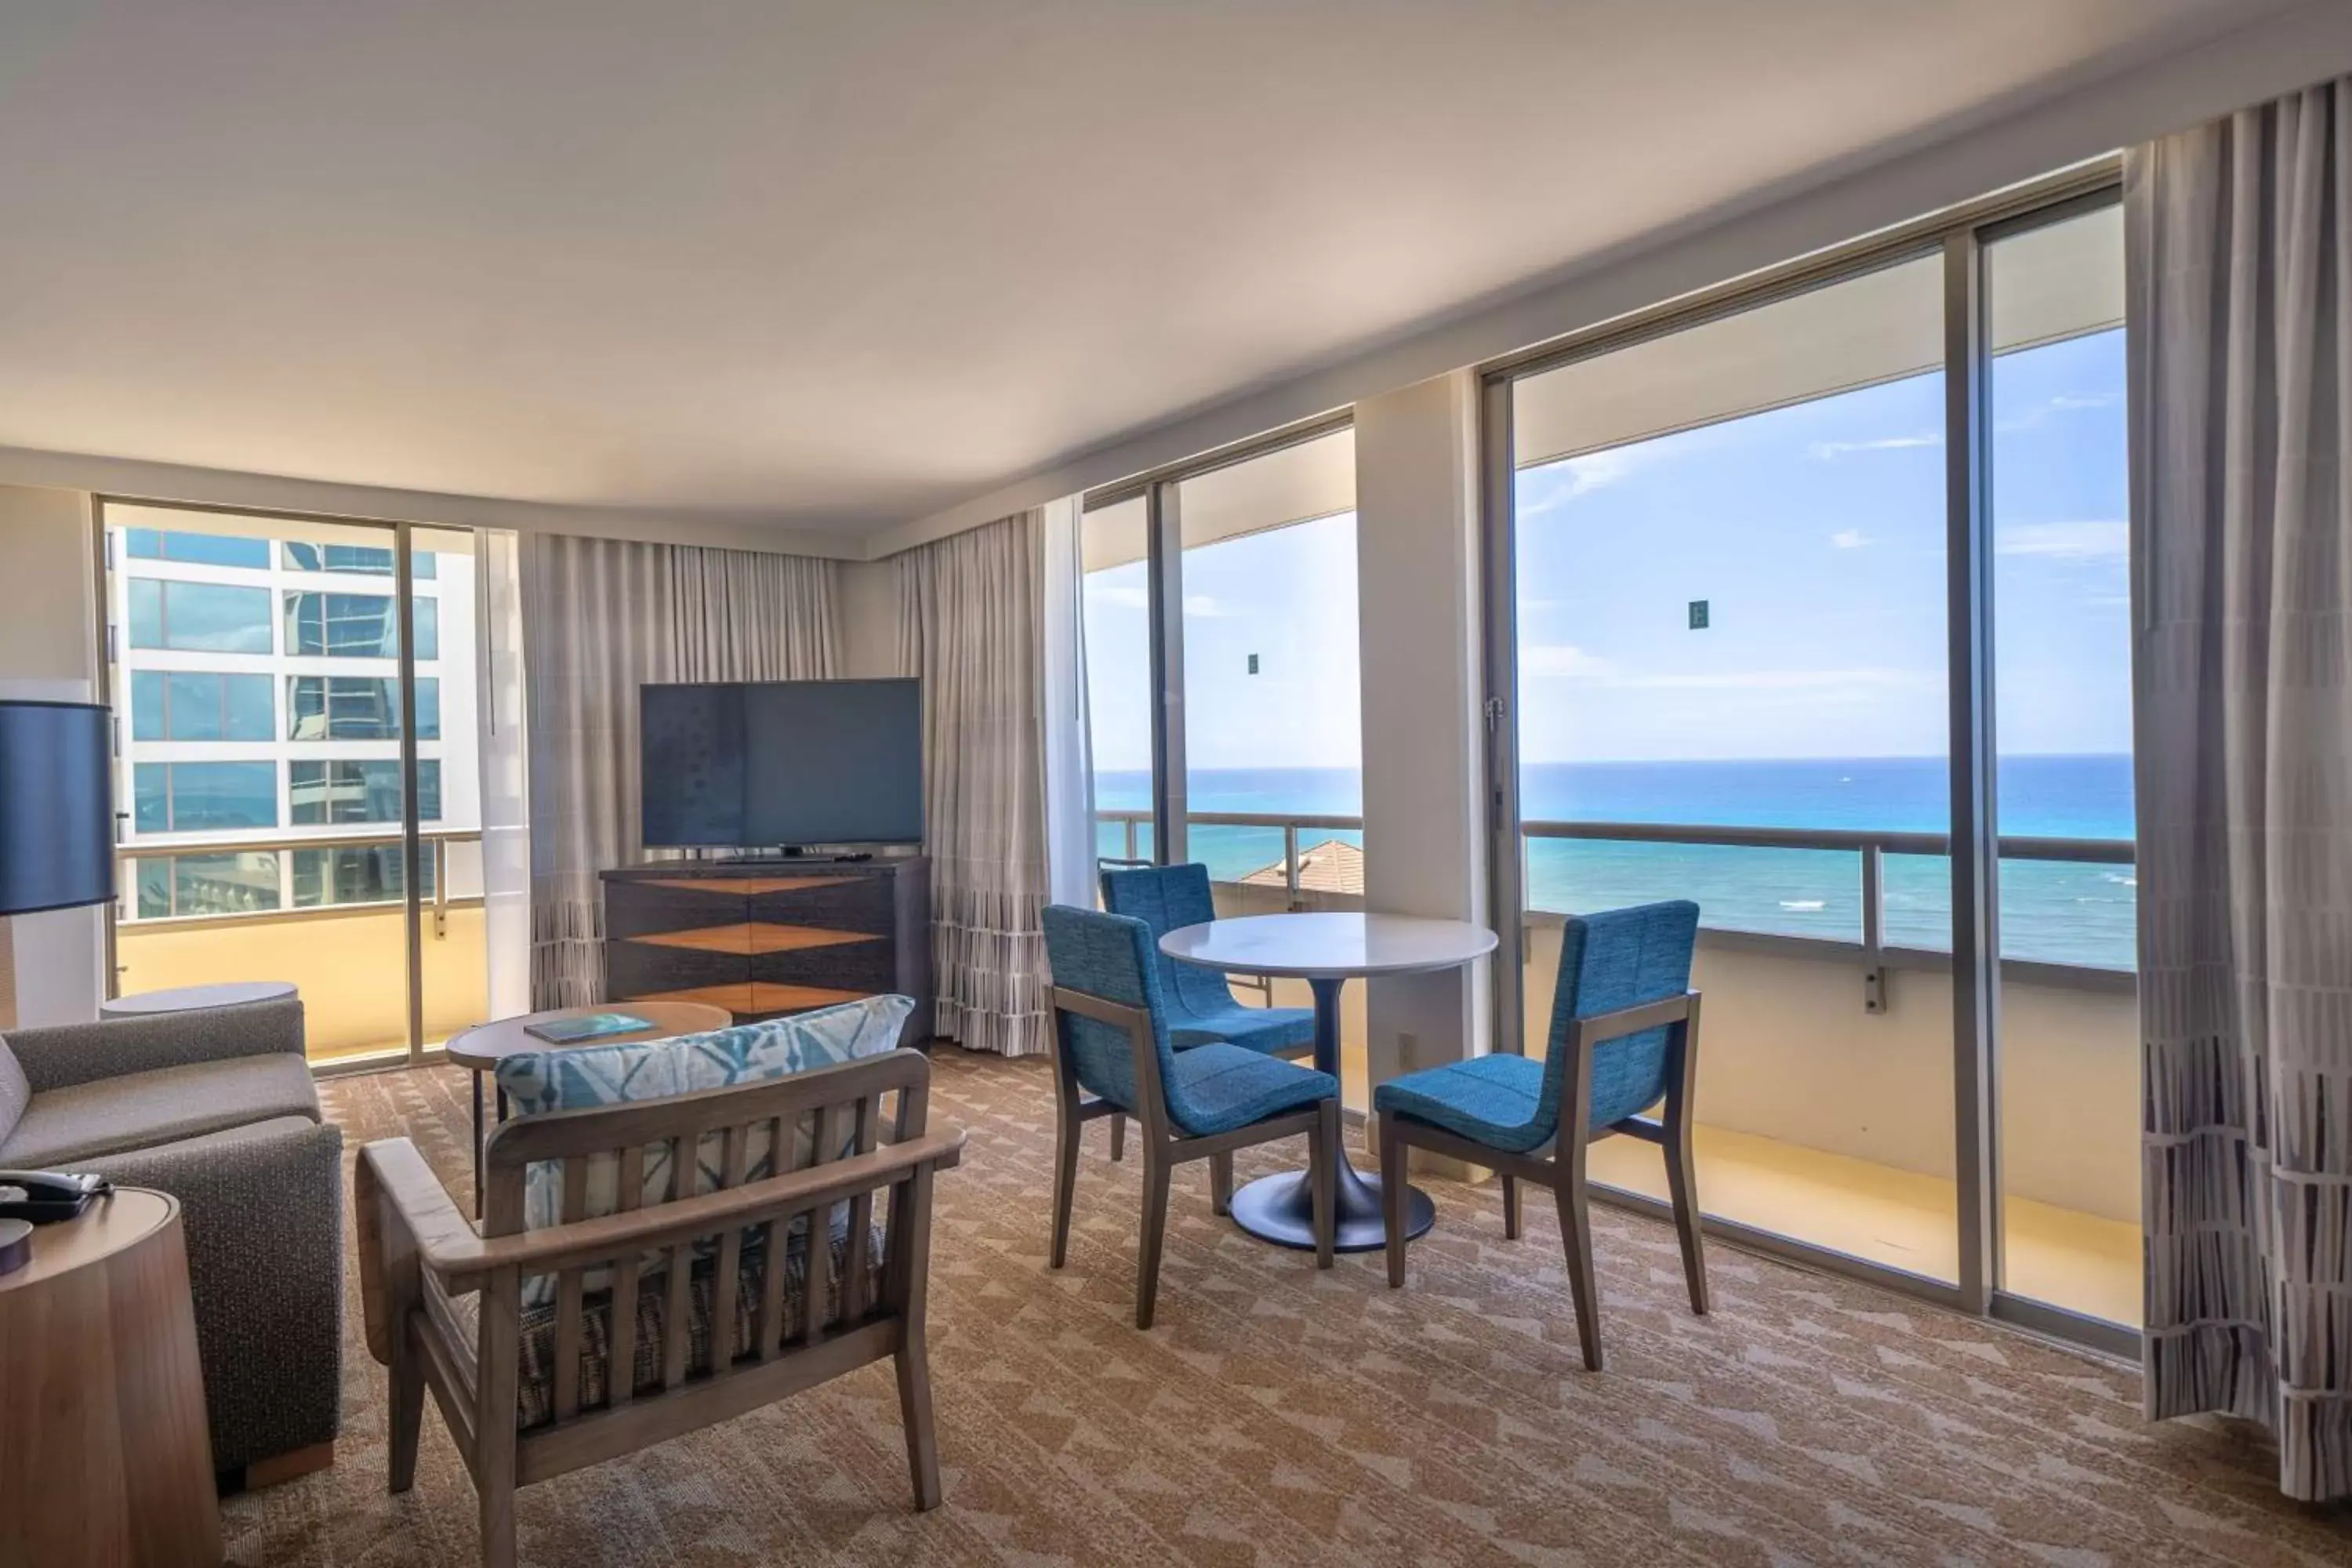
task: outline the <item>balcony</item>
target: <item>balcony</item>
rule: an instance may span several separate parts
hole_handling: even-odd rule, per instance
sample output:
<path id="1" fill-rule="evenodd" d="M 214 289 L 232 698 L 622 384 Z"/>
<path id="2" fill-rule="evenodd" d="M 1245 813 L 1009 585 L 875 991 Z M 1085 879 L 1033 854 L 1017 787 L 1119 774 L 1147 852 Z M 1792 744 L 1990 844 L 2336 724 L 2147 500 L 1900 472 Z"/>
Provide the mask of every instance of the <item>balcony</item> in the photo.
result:
<path id="1" fill-rule="evenodd" d="M 407 919 L 397 889 L 388 898 L 285 908 L 271 881 L 275 908 L 119 919 L 115 941 L 119 991 L 125 994 L 229 980 L 261 979 L 292 982 L 303 998 L 309 1056 L 315 1066 L 403 1053 L 408 1045 Z M 435 1044 L 486 1017 L 488 981 L 478 832 L 423 834 L 430 866 L 422 921 L 423 1033 L 425 1044 Z M 278 858 L 306 850 L 383 850 L 397 847 L 399 838 L 381 833 L 361 836 L 289 837 L 159 847 L 123 847 L 118 881 L 135 903 L 141 879 L 135 864 L 174 855 L 272 867 Z"/>
<path id="2" fill-rule="evenodd" d="M 1688 885 L 1676 893 L 1660 888 L 1654 858 L 1643 888 L 1592 862 L 1577 882 L 1600 906 L 1669 895 L 1696 897 L 1705 912 L 1694 983 L 1706 995 L 1697 1142 L 1702 1202 L 1712 1215 L 1937 1280 L 1958 1278 L 1950 953 L 1932 948 L 1941 835 L 1531 821 L 1524 826 L 1522 866 L 1584 846 L 1682 846 Z M 2137 1327 L 2141 1318 L 2137 1031 L 2134 975 L 2084 957 L 2128 955 L 2128 925 L 2088 933 L 2037 925 L 2022 912 L 2002 969 L 2000 1075 L 2004 1289 L 2080 1313 Z M 1358 817 L 1201 814 L 1189 817 L 1192 857 L 1211 862 L 1221 915 L 1362 907 Z M 2004 837 L 2000 851 L 2015 884 L 2130 867 L 2128 841 Z M 1536 908 L 1528 914 L 1523 1016 L 1549 1018 L 1562 916 Z M 1632 1193 L 1664 1197 L 1664 1173 L 1654 1148 L 1614 1138 L 1593 1147 L 1594 1179 Z M 1744 907 L 1726 878 L 1743 858 L 1778 857 L 1803 896 Z M 1368 1104 L 1362 986 L 1343 994 L 1342 1093 L 1351 1109 Z M 1148 813 L 1104 812 L 1097 839 L 1106 856 L 1150 848 Z M 1307 1005 L 1304 984 L 1282 981 L 1240 993 L 1246 1001 Z M 1530 1055 L 1544 1052 L 1541 1022 L 1525 1031 Z"/>

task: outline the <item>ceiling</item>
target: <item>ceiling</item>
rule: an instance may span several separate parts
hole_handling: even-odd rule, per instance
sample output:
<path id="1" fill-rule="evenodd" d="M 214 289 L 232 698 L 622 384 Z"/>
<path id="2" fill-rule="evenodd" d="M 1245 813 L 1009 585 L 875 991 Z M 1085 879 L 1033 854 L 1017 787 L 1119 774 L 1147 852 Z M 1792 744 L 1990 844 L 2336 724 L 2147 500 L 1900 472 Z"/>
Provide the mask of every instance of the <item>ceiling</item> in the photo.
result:
<path id="1" fill-rule="evenodd" d="M 0 445 L 473 496 L 815 529 L 868 530 L 924 515 L 1122 435 L 1332 361 L 1765 193 L 1794 190 L 2288 8 L 2287 0 L 892 0 L 888 5 L 543 0 L 324 6 L 310 0 L 87 0 L 8 7 L 0 33 Z"/>

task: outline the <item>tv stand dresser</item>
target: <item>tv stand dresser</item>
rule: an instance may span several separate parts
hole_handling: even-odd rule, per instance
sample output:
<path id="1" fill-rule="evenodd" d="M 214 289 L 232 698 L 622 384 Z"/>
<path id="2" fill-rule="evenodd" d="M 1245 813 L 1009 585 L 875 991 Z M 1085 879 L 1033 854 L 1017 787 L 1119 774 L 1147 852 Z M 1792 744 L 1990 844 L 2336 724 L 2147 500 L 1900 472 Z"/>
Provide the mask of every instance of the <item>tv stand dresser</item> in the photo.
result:
<path id="1" fill-rule="evenodd" d="M 880 994 L 898 993 L 916 1000 L 901 1044 L 919 1045 L 933 1035 L 929 860 L 919 856 L 835 860 L 813 857 L 767 860 L 664 862 L 602 872 L 607 1000 L 614 1004 L 656 1000 L 701 1001 L 727 1009 L 739 1024 L 802 1012 Z"/>

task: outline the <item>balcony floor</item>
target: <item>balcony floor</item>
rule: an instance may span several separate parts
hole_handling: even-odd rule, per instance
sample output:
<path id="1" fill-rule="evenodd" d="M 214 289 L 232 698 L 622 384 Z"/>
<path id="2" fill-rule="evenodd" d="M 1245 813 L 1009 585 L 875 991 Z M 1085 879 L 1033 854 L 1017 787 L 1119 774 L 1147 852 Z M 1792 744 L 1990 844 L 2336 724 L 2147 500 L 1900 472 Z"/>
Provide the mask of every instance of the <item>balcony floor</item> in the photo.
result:
<path id="1" fill-rule="evenodd" d="M 1958 1276 L 1955 1183 L 1756 1135 L 1701 1124 L 1696 1133 L 1702 1205 L 1709 1214 L 1930 1278 L 1950 1280 Z M 2004 1202 L 2007 1290 L 2135 1328 L 2143 1321 L 2141 1234 L 2138 1226 L 2012 1196 Z M 1664 1198 L 1664 1170 L 1655 1149 L 1631 1138 L 1609 1138 L 1592 1146 L 1589 1165 L 1593 1180 Z"/>

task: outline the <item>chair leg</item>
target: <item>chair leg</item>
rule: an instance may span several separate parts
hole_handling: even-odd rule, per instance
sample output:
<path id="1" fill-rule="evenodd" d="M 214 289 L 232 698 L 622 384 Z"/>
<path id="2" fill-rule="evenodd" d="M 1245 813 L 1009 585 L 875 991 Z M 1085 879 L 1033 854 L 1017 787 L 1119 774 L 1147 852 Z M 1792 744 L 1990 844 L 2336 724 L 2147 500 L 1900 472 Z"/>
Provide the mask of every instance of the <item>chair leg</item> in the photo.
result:
<path id="1" fill-rule="evenodd" d="M 1057 1270 L 1065 1266 L 1068 1236 L 1071 1224 L 1082 1125 L 1073 1117 L 1065 1114 L 1058 1128 L 1055 1163 L 1055 1180 L 1049 1267 Z"/>
<path id="2" fill-rule="evenodd" d="M 1233 1156 L 1229 1152 L 1210 1155 L 1207 1162 L 1210 1173 L 1213 1211 L 1217 1216 L 1229 1215 L 1234 1187 Z"/>
<path id="3" fill-rule="evenodd" d="M 1689 1139 L 1669 1139 L 1664 1149 L 1667 1178 L 1692 1311 L 1698 1316 L 1708 1312 L 1708 1297 L 1699 1210 L 1696 1196 L 1695 1162 Z"/>
<path id="4" fill-rule="evenodd" d="M 1388 1283 L 1391 1289 L 1402 1288 L 1405 1279 L 1406 1208 L 1408 1188 L 1405 1177 L 1405 1145 L 1399 1124 L 1391 1115 L 1380 1116 L 1379 1157 Z"/>
<path id="5" fill-rule="evenodd" d="M 1318 1128 L 1310 1140 L 1310 1166 L 1311 1201 L 1318 1269 L 1333 1268 L 1336 1240 L 1337 1169 L 1341 1149 L 1341 1135 L 1339 1100 L 1334 1098 L 1319 1101 Z"/>
<path id="6" fill-rule="evenodd" d="M 1114 1112 L 1110 1119 L 1110 1160 L 1115 1163 L 1123 1162 L 1126 1138 L 1127 1118 L 1123 1112 Z"/>
<path id="7" fill-rule="evenodd" d="M 393 1325 L 392 1359 L 388 1371 L 389 1438 L 388 1492 L 403 1494 L 413 1487 L 420 1438 L 425 1388 L 422 1359 L 411 1338 L 413 1330 L 405 1323 Z"/>
<path id="8" fill-rule="evenodd" d="M 1518 1179 L 1514 1175 L 1503 1173 L 1501 1179 L 1505 1236 L 1507 1240 L 1520 1239 L 1522 1233 L 1522 1220 L 1521 1199 Z"/>
<path id="9" fill-rule="evenodd" d="M 1603 1364 L 1598 1318 L 1598 1302 L 1584 1183 L 1563 1171 L 1561 1184 L 1553 1189 L 1568 1271 L 1570 1281 L 1581 1351 L 1588 1371 L 1600 1372 Z"/>
<path id="10" fill-rule="evenodd" d="M 1162 1152 L 1147 1141 L 1144 1155 L 1144 1174 L 1140 1240 L 1139 1252 L 1136 1324 L 1140 1331 L 1151 1328 L 1169 1203 L 1171 1165 Z"/>
<path id="11" fill-rule="evenodd" d="M 503 1435 L 506 1449 L 502 1462 L 478 1462 L 475 1476 L 479 1510 L 480 1543 L 483 1568 L 517 1568 L 518 1553 L 515 1513 L 514 1437 L 511 1432 Z"/>
<path id="12" fill-rule="evenodd" d="M 919 1332 L 905 1336 L 894 1357 L 916 1509 L 923 1512 L 938 1507 L 942 1500 L 927 1348 Z"/>

